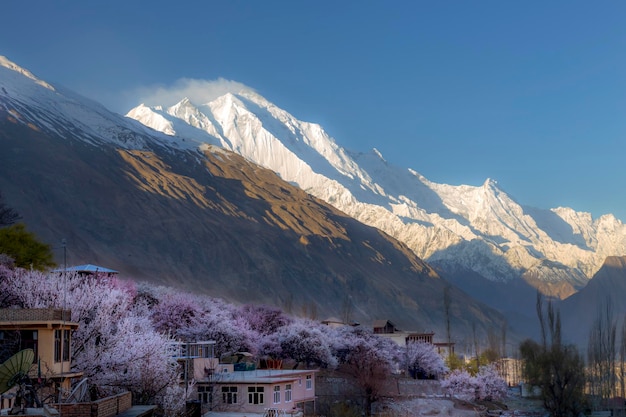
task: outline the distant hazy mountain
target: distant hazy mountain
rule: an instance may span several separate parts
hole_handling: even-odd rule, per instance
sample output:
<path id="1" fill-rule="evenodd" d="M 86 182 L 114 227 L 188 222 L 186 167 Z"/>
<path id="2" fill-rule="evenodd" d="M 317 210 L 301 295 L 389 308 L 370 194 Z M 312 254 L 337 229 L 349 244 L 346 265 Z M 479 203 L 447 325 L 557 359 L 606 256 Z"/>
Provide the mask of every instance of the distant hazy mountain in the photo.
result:
<path id="1" fill-rule="evenodd" d="M 594 220 L 591 215 L 564 208 L 545 210 L 522 206 L 500 189 L 495 180 L 487 179 L 482 186 L 456 186 L 434 183 L 412 169 L 399 168 L 386 161 L 376 149 L 367 154 L 352 153 L 338 145 L 319 125 L 298 120 L 254 92 L 241 91 L 227 94 L 207 103 L 192 103 L 184 97 L 177 105 L 148 107 L 140 105 L 126 115 L 167 134 L 215 143 L 277 173 L 282 178 L 363 222 L 384 231 L 403 242 L 421 258 L 427 261 L 445 276 L 474 296 L 502 309 L 525 309 L 529 304 L 511 291 L 517 287 L 522 294 L 532 294 L 530 309 L 534 309 L 534 295 L 537 290 L 562 299 L 583 288 L 608 256 L 626 254 L 626 226 L 610 213 Z"/>
<path id="2" fill-rule="evenodd" d="M 404 330 L 435 330 L 443 339 L 445 324 L 443 304 L 445 287 L 451 295 L 450 315 L 454 340 L 462 343 L 475 325 L 482 334 L 505 325 L 502 316 L 441 279 L 436 272 L 399 241 L 373 227 L 365 225 L 319 199 L 308 194 L 267 169 L 251 162 L 249 156 L 255 153 L 296 176 L 300 170 L 309 174 L 311 184 L 326 184 L 336 197 L 358 202 L 340 183 L 315 173 L 308 163 L 332 173 L 330 158 L 338 166 L 352 167 L 344 175 L 364 174 L 341 149 L 326 139 L 320 127 L 294 121 L 268 104 L 264 107 L 229 94 L 216 102 L 210 117 L 197 112 L 190 103 L 182 102 L 176 109 L 205 130 L 198 130 L 171 116 L 171 127 L 185 133 L 185 137 L 170 136 L 150 129 L 131 119 L 110 112 L 97 103 L 45 82 L 0 56 L 0 189 L 7 203 L 21 214 L 27 227 L 53 246 L 57 261 L 64 261 L 60 241 L 67 238 L 67 260 L 70 265 L 92 263 L 119 270 L 124 277 L 146 280 L 244 303 L 250 302 L 275 305 L 296 314 L 348 318 L 369 325 L 375 319 L 389 319 Z M 252 125 L 258 129 L 255 142 L 237 139 Z M 252 107 L 267 119 L 262 125 L 245 108 Z M 287 142 L 283 145 L 263 129 L 268 125 Z M 271 122 L 270 109 L 285 118 L 285 123 Z M 214 145 L 224 142 L 247 158 Z M 146 111 L 146 115 L 161 123 L 159 114 Z M 286 158 L 288 148 L 301 158 Z M 361 204 L 363 210 L 378 206 Z M 230 124 L 217 123 L 217 117 Z M 240 125 L 250 118 L 248 127 Z"/>

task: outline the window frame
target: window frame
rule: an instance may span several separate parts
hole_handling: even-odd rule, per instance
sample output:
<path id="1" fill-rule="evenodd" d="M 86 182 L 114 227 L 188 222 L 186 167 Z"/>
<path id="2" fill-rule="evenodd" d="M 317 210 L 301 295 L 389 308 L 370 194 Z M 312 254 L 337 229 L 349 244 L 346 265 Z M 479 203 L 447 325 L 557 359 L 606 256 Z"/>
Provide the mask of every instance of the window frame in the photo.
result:
<path id="1" fill-rule="evenodd" d="M 286 384 L 285 387 L 285 403 L 289 403 L 292 402 L 292 384 Z"/>
<path id="2" fill-rule="evenodd" d="M 198 400 L 203 404 L 212 404 L 213 402 L 213 391 L 211 387 L 203 385 L 199 385 L 197 386 L 197 390 Z"/>
<path id="3" fill-rule="evenodd" d="M 280 404 L 281 402 L 281 392 L 280 387 L 281 386 L 277 385 L 273 387 L 273 404 Z"/>
<path id="4" fill-rule="evenodd" d="M 53 334 L 54 340 L 54 363 L 70 362 L 71 330 L 67 329 L 55 329 Z"/>
<path id="5" fill-rule="evenodd" d="M 221 387 L 222 398 L 222 402 L 225 404 L 238 404 L 238 386 L 234 385 L 226 385 Z"/>
<path id="6" fill-rule="evenodd" d="M 70 361 L 70 357 L 71 335 L 71 331 L 68 329 L 64 329 L 62 333 L 62 359 L 65 363 Z"/>
<path id="7" fill-rule="evenodd" d="M 258 386 L 248 386 L 247 393 L 248 391 L 248 403 L 255 405 L 261 405 L 265 404 L 264 397 L 264 386 Z"/>

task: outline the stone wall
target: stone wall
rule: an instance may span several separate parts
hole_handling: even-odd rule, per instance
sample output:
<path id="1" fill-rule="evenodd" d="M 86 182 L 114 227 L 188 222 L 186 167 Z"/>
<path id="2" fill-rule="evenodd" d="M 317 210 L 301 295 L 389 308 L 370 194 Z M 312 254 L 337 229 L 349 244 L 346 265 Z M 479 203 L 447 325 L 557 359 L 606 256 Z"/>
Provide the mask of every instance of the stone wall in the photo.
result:
<path id="1" fill-rule="evenodd" d="M 26 309 L 6 308 L 4 309 L 0 309 L 0 321 L 14 322 L 33 321 L 56 321 L 69 320 L 71 316 L 70 310 L 52 309 L 46 309 L 42 308 L 34 309 Z"/>
<path id="2" fill-rule="evenodd" d="M 421 380 L 411 379 L 404 376 L 389 376 L 383 385 L 381 394 L 385 397 L 398 398 L 409 398 L 424 397 L 443 396 L 444 394 L 439 381 L 435 380 Z M 322 397 L 349 398 L 363 396 L 361 390 L 352 378 L 344 375 L 327 373 L 326 375 L 316 375 L 316 396 Z"/>
<path id="3" fill-rule="evenodd" d="M 53 407 L 60 411 L 60 414 L 65 417 L 111 417 L 121 413 L 131 408 L 132 404 L 132 394 L 129 392 L 125 392 L 120 394 L 92 402 L 84 403 L 54 404 Z"/>

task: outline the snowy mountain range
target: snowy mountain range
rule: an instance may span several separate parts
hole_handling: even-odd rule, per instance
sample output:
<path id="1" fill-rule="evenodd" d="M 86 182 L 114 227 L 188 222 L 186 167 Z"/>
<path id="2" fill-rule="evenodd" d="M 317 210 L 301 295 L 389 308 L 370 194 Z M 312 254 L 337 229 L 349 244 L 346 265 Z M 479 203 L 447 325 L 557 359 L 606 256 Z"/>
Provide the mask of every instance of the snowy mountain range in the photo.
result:
<path id="1" fill-rule="evenodd" d="M 368 226 L 277 176 L 275 172 L 255 164 L 238 154 L 215 145 L 227 135 L 221 128 L 212 135 L 181 122 L 177 132 L 188 131 L 184 137 L 160 133 L 134 120 L 112 112 L 97 103 L 42 80 L 7 59 L 0 57 L 0 189 L 5 203 L 20 214 L 29 231 L 51 245 L 57 261 L 74 265 L 92 263 L 120 271 L 120 276 L 218 297 L 232 302 L 274 305 L 289 313 L 322 319 L 336 317 L 369 325 L 376 319 L 388 319 L 401 328 L 414 331 L 434 331 L 442 336 L 447 314 L 454 329 L 454 341 L 467 341 L 477 328 L 483 336 L 507 324 L 501 313 L 452 286 L 401 242 L 376 228 Z M 296 141 L 290 145 L 293 150 L 314 159 L 316 152 Z M 318 126 L 301 124 L 308 136 L 324 135 Z M 254 145 L 233 139 L 233 146 L 254 151 Z M 453 307 L 449 313 L 444 312 L 443 299 L 447 293 Z M 312 172 L 303 158 L 296 169 Z M 207 127 L 219 125 L 198 115 Z M 66 238 L 66 251 L 60 252 L 59 242 Z M 343 155 L 339 147 L 326 156 Z M 273 137 L 267 136 L 268 146 L 276 146 Z M 320 142 L 316 148 L 323 152 L 327 144 Z M 343 154 L 344 161 L 336 164 L 348 164 L 351 158 Z M 227 133 L 235 139 L 236 129 Z"/>
<path id="2" fill-rule="evenodd" d="M 1 80 L 0 105 L 14 122 L 29 126 L 33 130 L 63 138 L 80 138 L 80 142 L 96 146 L 105 145 L 127 150 L 128 155 L 138 150 L 183 155 L 187 164 L 202 160 L 207 151 L 214 154 L 219 147 L 240 155 L 247 160 L 273 171 L 285 181 L 324 201 L 357 220 L 383 231 L 407 245 L 418 257 L 427 261 L 443 277 L 477 299 L 502 311 L 511 310 L 526 312 L 533 310 L 535 290 L 560 298 L 566 298 L 585 286 L 609 256 L 626 255 L 626 226 L 610 213 L 594 220 L 589 214 L 562 207 L 548 210 L 523 206 L 508 196 L 494 180 L 488 179 L 480 186 L 436 184 L 413 169 L 397 167 L 385 160 L 376 149 L 369 153 L 353 153 L 343 148 L 317 124 L 300 121 L 251 90 L 234 91 L 204 103 L 193 103 L 184 97 L 174 106 L 139 106 L 131 110 L 126 117 L 110 112 L 99 104 L 41 80 L 4 57 L 0 57 Z M 143 188 L 182 198 L 192 187 L 177 189 L 165 179 L 144 178 Z M 184 197 L 207 204 L 202 196 Z"/>
<path id="3" fill-rule="evenodd" d="M 129 111 L 127 116 L 168 135 L 217 144 L 274 171 L 284 179 L 362 222 L 384 231 L 408 245 L 418 256 L 434 266 L 446 277 L 479 299 L 489 293 L 488 301 L 497 304 L 496 295 L 476 285 L 477 280 L 503 284 L 521 281 L 547 295 L 564 298 L 583 288 L 608 256 L 626 255 L 626 225 L 609 213 L 594 220 L 590 214 L 563 207 L 548 210 L 523 206 L 505 193 L 494 180 L 488 179 L 480 186 L 438 184 L 430 181 L 415 170 L 393 166 L 374 148 L 369 154 L 353 153 L 343 148 L 317 124 L 300 121 L 253 91 L 243 90 L 226 94 L 206 103 L 193 103 L 184 97 L 174 106 L 139 106 Z M 505 296 L 499 308 L 505 307 L 509 302 Z M 505 284 L 502 291 L 510 292 Z"/>

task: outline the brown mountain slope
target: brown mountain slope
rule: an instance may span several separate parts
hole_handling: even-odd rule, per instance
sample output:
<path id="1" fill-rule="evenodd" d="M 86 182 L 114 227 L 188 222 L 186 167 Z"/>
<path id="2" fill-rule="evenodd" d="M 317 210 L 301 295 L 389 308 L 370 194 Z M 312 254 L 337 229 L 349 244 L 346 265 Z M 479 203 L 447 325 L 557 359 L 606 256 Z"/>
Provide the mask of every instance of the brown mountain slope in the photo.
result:
<path id="1" fill-rule="evenodd" d="M 249 163 L 241 157 L 213 147 L 205 152 L 175 151 L 155 146 L 141 150 L 127 150 L 108 145 L 94 146 L 77 139 L 64 139 L 17 122 L 7 113 L 0 112 L 0 188 L 8 204 L 20 212 L 29 229 L 54 246 L 57 260 L 62 261 L 61 239 L 67 239 L 68 264 L 95 263 L 121 271 L 122 276 L 168 285 L 233 301 L 272 304 L 296 313 L 316 311 L 319 318 L 341 315 L 351 305 L 351 318 L 369 326 L 374 319 L 387 318 L 407 330 L 435 330 L 444 339 L 443 291 L 447 283 L 402 244 L 376 229 L 364 225 L 280 179 L 272 172 Z M 500 329 L 503 322 L 501 316 L 453 287 L 451 310 L 453 339 L 460 341 L 471 334 L 473 324 L 482 335 L 489 329 Z"/>

